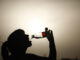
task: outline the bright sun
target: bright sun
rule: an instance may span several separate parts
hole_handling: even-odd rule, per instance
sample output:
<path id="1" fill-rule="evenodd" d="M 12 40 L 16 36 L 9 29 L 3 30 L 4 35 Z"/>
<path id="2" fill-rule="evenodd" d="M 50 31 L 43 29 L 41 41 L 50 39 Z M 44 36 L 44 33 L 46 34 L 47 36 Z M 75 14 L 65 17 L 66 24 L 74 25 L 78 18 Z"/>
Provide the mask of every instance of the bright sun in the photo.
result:
<path id="1" fill-rule="evenodd" d="M 44 21 L 37 19 L 32 19 L 34 20 L 29 20 L 28 25 L 31 35 L 32 34 L 40 32 L 42 32 L 44 28 L 44 23 L 45 25 Z"/>

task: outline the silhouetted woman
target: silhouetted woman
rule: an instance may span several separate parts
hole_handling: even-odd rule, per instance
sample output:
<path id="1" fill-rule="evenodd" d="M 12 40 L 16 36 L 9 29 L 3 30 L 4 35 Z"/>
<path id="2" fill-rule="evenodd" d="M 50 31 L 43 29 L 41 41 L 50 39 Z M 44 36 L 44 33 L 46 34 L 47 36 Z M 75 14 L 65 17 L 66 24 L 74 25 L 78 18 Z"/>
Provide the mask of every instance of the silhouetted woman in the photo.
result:
<path id="1" fill-rule="evenodd" d="M 2 46 L 2 54 L 3 60 L 56 60 L 56 49 L 54 41 L 53 32 L 50 30 L 48 31 L 46 36 L 49 42 L 49 46 L 50 50 L 49 57 L 42 57 L 32 54 L 27 54 L 26 52 L 27 48 L 31 46 L 32 44 L 30 40 L 29 42 L 29 35 L 26 35 L 24 31 L 21 29 L 19 29 L 17 30 L 12 33 L 11 34 L 8 38 L 8 41 L 4 42 Z"/>

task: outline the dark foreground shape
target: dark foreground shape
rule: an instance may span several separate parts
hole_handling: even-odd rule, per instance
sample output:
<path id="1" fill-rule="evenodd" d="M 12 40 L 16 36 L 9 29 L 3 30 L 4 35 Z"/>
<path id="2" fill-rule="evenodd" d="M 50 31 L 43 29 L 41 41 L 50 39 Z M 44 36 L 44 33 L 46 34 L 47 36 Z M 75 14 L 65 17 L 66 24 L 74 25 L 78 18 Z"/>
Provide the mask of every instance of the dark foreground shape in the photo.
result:
<path id="1" fill-rule="evenodd" d="M 17 30 L 12 33 L 11 34 L 8 38 L 8 40 L 7 41 L 3 43 L 2 48 L 2 54 L 3 60 L 56 60 L 56 49 L 54 41 L 53 33 L 52 30 L 47 30 L 46 34 L 47 32 L 47 35 L 46 36 L 49 42 L 49 46 L 50 50 L 49 57 L 42 57 L 32 54 L 26 54 L 26 51 L 28 47 L 32 46 L 31 40 L 30 42 L 29 39 L 29 35 L 26 35 L 24 31 L 21 29 L 19 29 Z"/>

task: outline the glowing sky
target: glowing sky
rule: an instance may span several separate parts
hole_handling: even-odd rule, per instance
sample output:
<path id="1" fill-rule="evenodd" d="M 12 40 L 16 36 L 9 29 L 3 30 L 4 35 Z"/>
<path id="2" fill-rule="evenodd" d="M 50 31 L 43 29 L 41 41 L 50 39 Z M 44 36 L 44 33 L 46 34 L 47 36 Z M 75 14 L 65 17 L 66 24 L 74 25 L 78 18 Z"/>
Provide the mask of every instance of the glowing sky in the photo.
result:
<path id="1" fill-rule="evenodd" d="M 80 45 L 80 17 L 79 13 L 80 9 L 79 4 L 80 2 L 77 0 L 67 0 L 69 1 L 57 0 L 54 1 L 50 0 L 43 0 L 45 1 L 39 0 L 22 0 L 24 1 L 19 0 L 15 1 L 11 0 L 13 1 L 5 0 L 0 0 L 0 47 L 2 43 L 2 42 L 6 41 L 8 36 L 10 36 L 8 35 L 16 29 L 20 29 L 18 28 L 24 29 L 26 34 L 32 35 L 32 34 L 44 31 L 44 28 L 47 27 L 48 27 L 53 30 L 55 41 L 56 46 L 58 55 L 58 58 L 64 58 L 68 57 L 72 58 L 76 58 L 76 57 L 80 58 L 80 47 L 79 49 Z M 32 40 L 33 46 L 28 49 L 29 54 L 30 52 L 41 56 L 48 56 L 49 53 L 48 42 L 46 38 L 42 39 L 34 39 Z"/>

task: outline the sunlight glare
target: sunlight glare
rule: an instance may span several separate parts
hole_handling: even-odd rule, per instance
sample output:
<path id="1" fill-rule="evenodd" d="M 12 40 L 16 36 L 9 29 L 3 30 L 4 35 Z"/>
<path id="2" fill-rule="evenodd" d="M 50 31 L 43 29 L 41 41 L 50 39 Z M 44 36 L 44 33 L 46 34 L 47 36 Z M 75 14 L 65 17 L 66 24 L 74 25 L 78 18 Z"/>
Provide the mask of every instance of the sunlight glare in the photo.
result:
<path id="1" fill-rule="evenodd" d="M 43 21 L 40 19 L 31 19 L 30 21 L 29 19 L 28 26 L 31 33 L 32 34 L 42 32 L 44 27 L 44 21 Z"/>

